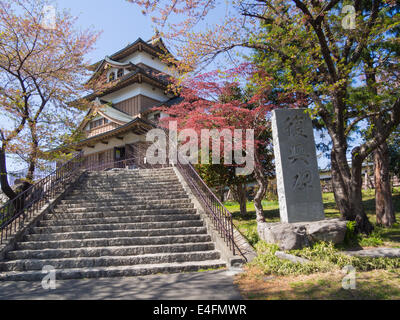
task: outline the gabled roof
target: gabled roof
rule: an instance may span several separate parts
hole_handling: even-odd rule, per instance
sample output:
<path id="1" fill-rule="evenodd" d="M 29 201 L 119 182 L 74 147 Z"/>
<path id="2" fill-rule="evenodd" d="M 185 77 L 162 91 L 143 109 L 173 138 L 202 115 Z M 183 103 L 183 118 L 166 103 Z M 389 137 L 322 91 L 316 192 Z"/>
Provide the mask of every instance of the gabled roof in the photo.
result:
<path id="1" fill-rule="evenodd" d="M 170 54 L 169 50 L 165 46 L 161 38 L 158 38 L 154 40 L 145 41 L 139 37 L 136 41 L 128 45 L 122 49 L 109 56 L 107 56 L 110 60 L 117 61 L 121 60 L 127 57 L 137 51 L 144 51 L 156 57 L 158 57 L 163 54 Z M 92 65 L 92 69 L 96 70 L 100 64 L 104 61 L 104 59 Z"/>
<path id="2" fill-rule="evenodd" d="M 121 89 L 136 82 L 146 82 L 150 84 L 163 90 L 165 90 L 169 83 L 168 81 L 169 75 L 155 70 L 151 68 L 145 68 L 133 65 L 134 70 L 120 78 L 115 81 L 115 85 L 101 92 L 93 93 L 88 95 L 83 98 L 84 99 L 91 101 L 95 100 L 96 97 L 102 97 L 106 95 Z"/>
<path id="3" fill-rule="evenodd" d="M 158 105 L 155 107 L 165 106 L 170 107 L 174 105 L 178 104 L 184 101 L 184 98 L 179 96 L 175 97 L 174 97 L 164 102 L 162 102 Z"/>
<path id="4" fill-rule="evenodd" d="M 91 108 L 85 118 L 80 125 L 78 130 L 83 130 L 93 117 L 100 115 L 112 122 L 116 123 L 120 125 L 123 125 L 131 121 L 132 121 L 133 117 L 128 114 L 121 111 L 117 109 L 111 104 L 103 100 L 97 99 L 97 108 Z"/>
<path id="5" fill-rule="evenodd" d="M 132 68 L 136 66 L 134 64 L 130 62 L 122 63 L 111 59 L 110 57 L 106 56 L 100 63 L 97 68 L 94 72 L 92 78 L 107 64 L 113 66 L 111 67 L 120 68 Z"/>
<path id="6" fill-rule="evenodd" d="M 132 119 L 133 121 L 133 117 L 126 113 L 122 112 L 111 105 L 103 104 L 101 108 L 98 111 L 99 114 L 111 121 L 121 125 L 131 121 Z"/>
<path id="7" fill-rule="evenodd" d="M 155 125 L 149 121 L 139 117 L 135 117 L 129 122 L 112 130 L 93 136 L 89 138 L 83 139 L 74 145 L 82 147 L 86 145 L 90 145 L 97 142 L 117 136 L 117 135 L 125 133 L 129 131 L 134 131 L 131 129 L 135 128 L 137 134 L 142 134 L 155 127 Z"/>
<path id="8" fill-rule="evenodd" d="M 143 80 L 148 83 L 164 90 L 169 84 L 169 75 L 153 68 L 142 63 L 137 65 L 131 62 L 122 62 L 120 61 L 137 51 L 146 51 L 154 56 L 158 57 L 162 54 L 170 53 L 165 46 L 163 40 L 159 37 L 146 41 L 139 38 L 134 42 L 122 49 L 91 66 L 94 72 L 90 79 L 86 82 L 88 83 L 101 74 L 105 67 L 108 65 L 117 69 L 123 68 L 129 72 L 111 83 L 115 85 L 110 88 L 106 89 L 101 93 L 94 93 L 89 95 L 84 98 L 92 100 L 97 97 L 101 97 L 131 84 L 136 80 L 140 82 Z"/>
<path id="9" fill-rule="evenodd" d="M 117 137 L 122 134 L 129 132 L 133 132 L 139 134 L 143 134 L 151 129 L 157 127 L 153 123 L 139 117 L 135 117 L 129 122 L 112 130 L 93 136 L 67 146 L 62 146 L 57 148 L 51 151 L 61 151 L 73 149 L 78 150 L 85 146 L 90 146 L 101 141 L 115 137 Z"/>
<path id="10" fill-rule="evenodd" d="M 166 101 L 162 102 L 149 109 L 144 112 L 143 111 L 143 115 L 147 115 L 153 112 L 155 108 L 158 108 L 163 106 L 170 107 L 174 105 L 178 104 L 184 101 L 184 98 L 179 96 L 175 97 L 174 97 Z"/>

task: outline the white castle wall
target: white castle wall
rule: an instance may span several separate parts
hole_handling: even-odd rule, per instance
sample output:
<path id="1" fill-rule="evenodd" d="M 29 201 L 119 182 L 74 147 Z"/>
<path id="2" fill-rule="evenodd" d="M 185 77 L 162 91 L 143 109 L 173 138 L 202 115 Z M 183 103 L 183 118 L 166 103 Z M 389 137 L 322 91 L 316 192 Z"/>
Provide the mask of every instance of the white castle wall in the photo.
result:
<path id="1" fill-rule="evenodd" d="M 147 136 L 143 135 L 138 135 L 131 133 L 127 133 L 123 135 L 121 135 L 125 138 L 122 140 L 115 138 L 107 139 L 108 144 L 106 145 L 100 142 L 96 143 L 95 147 L 93 148 L 89 148 L 87 147 L 83 148 L 84 154 L 85 156 L 88 155 L 108 150 L 112 149 L 115 147 L 122 147 L 126 145 L 124 144 L 129 144 L 141 141 L 144 142 Z"/>
<path id="2" fill-rule="evenodd" d="M 146 83 L 135 83 L 120 90 L 116 92 L 111 93 L 102 97 L 103 100 L 111 102 L 115 104 L 123 101 L 138 95 L 141 94 L 150 98 L 163 102 L 168 100 L 173 97 L 165 94 L 163 90 L 153 87 Z"/>

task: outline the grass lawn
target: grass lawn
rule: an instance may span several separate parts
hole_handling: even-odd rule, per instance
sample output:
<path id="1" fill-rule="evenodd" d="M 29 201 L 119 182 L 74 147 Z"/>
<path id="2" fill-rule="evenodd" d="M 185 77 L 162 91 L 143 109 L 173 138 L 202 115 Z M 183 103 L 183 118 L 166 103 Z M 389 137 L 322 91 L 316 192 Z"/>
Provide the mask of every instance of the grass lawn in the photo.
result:
<path id="1" fill-rule="evenodd" d="M 320 272 L 301 272 L 284 274 L 274 273 L 275 269 L 284 264 L 276 260 L 274 265 L 273 257 L 266 254 L 256 262 L 245 266 L 245 272 L 237 276 L 235 280 L 243 296 L 247 299 L 333 299 L 400 299 L 400 268 L 385 267 L 387 262 L 382 262 L 380 267 L 371 266 L 368 271 L 356 271 L 356 288 L 348 290 L 342 289 L 342 280 L 345 274 L 341 272 L 341 267 L 329 269 L 329 270 L 321 268 Z M 375 225 L 375 213 L 374 190 L 364 191 L 363 196 L 364 206 L 370 220 L 375 226 L 375 232 L 370 237 L 360 236 L 357 240 L 357 247 L 400 247 L 400 188 L 396 188 L 393 193 L 396 216 L 398 223 L 389 230 Z M 256 226 L 254 206 L 251 202 L 247 204 L 248 212 L 246 216 L 240 216 L 239 205 L 233 202 L 225 202 L 226 207 L 233 213 L 235 226 L 248 238 L 250 242 L 258 248 L 262 246 L 263 242 L 259 242 Z M 278 202 L 264 200 L 263 205 L 267 222 L 279 222 L 279 209 Z M 323 196 L 326 218 L 340 217 L 332 193 L 324 193 Z M 338 246 L 335 249 L 340 256 L 340 250 L 350 247 Z M 324 256 L 320 255 L 323 259 L 316 263 L 324 264 Z M 287 270 L 292 270 L 290 265 L 286 265 Z M 271 262 L 271 267 L 264 267 Z M 372 261 L 367 263 L 373 265 Z"/>
<path id="2" fill-rule="evenodd" d="M 266 275 L 255 268 L 251 268 L 237 277 L 235 281 L 245 299 L 268 300 L 363 300 L 367 299 L 371 300 L 400 300 L 400 272 L 397 270 L 392 271 L 382 270 L 375 270 L 367 272 L 360 272 L 356 274 L 356 285 L 355 289 L 344 290 L 342 286 L 342 280 L 345 274 L 340 272 L 321 273 L 317 273 L 309 275 L 285 276 L 276 276 Z"/>
<path id="3" fill-rule="evenodd" d="M 397 223 L 394 227 L 388 229 L 375 226 L 375 230 L 371 241 L 365 239 L 360 243 L 361 247 L 379 246 L 400 247 L 400 187 L 394 189 L 393 197 Z M 251 202 L 247 202 L 247 215 L 241 217 L 238 203 L 229 201 L 224 203 L 227 208 L 233 215 L 235 225 L 249 240 L 254 246 L 258 240 L 257 236 L 254 204 Z M 279 222 L 279 206 L 278 201 L 273 201 L 263 200 L 264 215 L 267 222 Z M 363 191 L 363 201 L 366 212 L 371 222 L 375 225 L 376 220 L 375 213 L 375 205 L 374 190 Z M 323 193 L 323 199 L 326 217 L 330 218 L 341 217 L 335 203 L 333 193 Z M 373 241 L 377 238 L 383 241 Z"/>

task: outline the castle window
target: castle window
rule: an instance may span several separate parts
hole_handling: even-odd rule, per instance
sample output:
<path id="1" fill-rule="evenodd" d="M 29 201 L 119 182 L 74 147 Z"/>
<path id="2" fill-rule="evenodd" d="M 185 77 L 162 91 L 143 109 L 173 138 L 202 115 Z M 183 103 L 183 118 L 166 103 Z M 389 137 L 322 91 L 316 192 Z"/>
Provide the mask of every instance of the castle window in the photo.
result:
<path id="1" fill-rule="evenodd" d="M 95 128 L 104 125 L 102 124 L 106 124 L 110 121 L 107 119 L 103 118 L 101 119 L 95 120 L 90 122 L 90 129 L 94 129 Z"/>
<path id="2" fill-rule="evenodd" d="M 115 77 L 115 76 L 114 72 L 111 72 L 108 77 L 109 82 L 114 81 Z"/>
<path id="3" fill-rule="evenodd" d="M 158 113 L 154 115 L 154 121 L 158 122 L 160 118 L 160 113 Z"/>
<path id="4" fill-rule="evenodd" d="M 124 74 L 124 70 L 123 69 L 119 69 L 117 74 L 117 78 L 121 78 Z"/>

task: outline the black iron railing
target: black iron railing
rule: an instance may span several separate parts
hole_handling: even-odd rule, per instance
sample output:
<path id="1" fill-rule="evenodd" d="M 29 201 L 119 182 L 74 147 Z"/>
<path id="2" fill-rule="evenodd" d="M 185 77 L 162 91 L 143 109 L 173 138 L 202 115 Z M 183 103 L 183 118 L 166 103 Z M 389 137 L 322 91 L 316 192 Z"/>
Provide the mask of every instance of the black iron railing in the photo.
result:
<path id="1" fill-rule="evenodd" d="M 233 219 L 232 215 L 226 207 L 224 206 L 213 192 L 199 175 L 193 166 L 189 163 L 184 164 L 183 162 L 179 161 L 180 157 L 177 157 L 176 167 L 182 175 L 196 196 L 197 199 L 201 202 L 213 224 L 223 240 L 224 240 L 234 255 L 237 253 L 241 255 L 247 261 L 246 257 L 242 252 L 240 248 L 235 241 Z M 146 154 L 147 148 L 143 146 L 136 146 L 135 150 L 136 155 L 127 159 L 105 163 L 90 164 L 84 167 L 89 171 L 100 171 L 109 170 L 115 168 L 138 169 L 169 167 L 171 166 L 168 158 L 166 164 L 151 164 L 146 161 Z M 165 129 L 161 128 L 167 135 L 169 134 Z"/>
<path id="2" fill-rule="evenodd" d="M 9 237 L 12 232 L 16 232 L 26 219 L 28 219 L 32 217 L 34 213 L 41 209 L 49 200 L 53 198 L 70 182 L 77 178 L 82 168 L 82 153 L 79 153 L 78 155 L 58 168 L 49 175 L 22 192 L 15 198 L 4 204 L 0 209 L 0 230 L 1 234 L 0 239 L 0 244 Z"/>
<path id="3" fill-rule="evenodd" d="M 88 171 L 104 171 L 114 169 L 153 169 L 165 167 L 169 167 L 172 165 L 168 164 L 151 164 L 146 161 L 146 153 L 147 149 L 145 147 L 141 147 L 137 146 L 135 150 L 136 154 L 125 159 L 109 161 L 110 162 L 101 162 L 84 164 L 83 168 Z"/>
<path id="4" fill-rule="evenodd" d="M 26 168 L 20 171 L 8 172 L 7 176 L 8 178 L 9 184 L 11 187 L 15 186 L 16 182 L 19 180 L 23 179 L 27 176 L 28 170 L 28 168 Z M 38 181 L 46 177 L 54 171 L 54 167 L 52 165 L 51 167 L 43 169 L 35 170 L 33 179 L 34 181 Z"/>
<path id="5" fill-rule="evenodd" d="M 190 163 L 184 164 L 177 160 L 177 168 L 196 195 L 197 199 L 201 202 L 214 226 L 220 235 L 234 255 L 239 254 L 247 261 L 247 259 L 235 241 L 234 234 L 234 227 L 232 214 L 229 211 L 221 202 L 200 176 L 195 169 Z"/>
<path id="6" fill-rule="evenodd" d="M 0 226 L 1 236 L 0 243 L 7 239 L 12 230 L 16 231 L 19 226 L 41 208 L 46 203 L 63 189 L 64 189 L 66 184 L 76 179 L 78 175 L 84 171 L 101 171 L 110 170 L 115 168 L 140 169 L 170 167 L 170 164 L 149 164 L 146 160 L 146 148 L 140 147 L 136 149 L 136 156 L 125 159 L 103 163 L 85 163 L 83 160 L 83 154 L 81 153 L 74 158 L 58 168 L 52 173 L 20 194 L 14 199 L 7 202 L 4 206 L 0 208 Z M 233 220 L 232 215 L 229 211 L 220 201 L 210 188 L 206 184 L 191 164 L 181 162 L 178 157 L 176 167 L 182 175 L 194 193 L 205 209 L 214 226 L 234 255 L 239 254 L 247 261 L 247 259 L 235 241 Z"/>
<path id="7" fill-rule="evenodd" d="M 232 215 L 226 207 L 221 202 L 211 189 L 207 185 L 197 172 L 191 163 L 180 161 L 181 157 L 177 156 L 174 162 L 176 162 L 176 167 L 189 185 L 192 190 L 195 194 L 197 199 L 201 202 L 213 224 L 216 229 L 234 255 L 239 254 L 247 261 L 247 258 L 238 245 L 235 240 L 234 233 L 235 228 L 233 223 L 233 219 Z M 158 126 L 158 128 L 163 130 L 167 137 L 168 149 L 174 147 L 178 151 L 178 145 L 171 146 L 169 143 L 170 142 L 168 129 Z"/>

